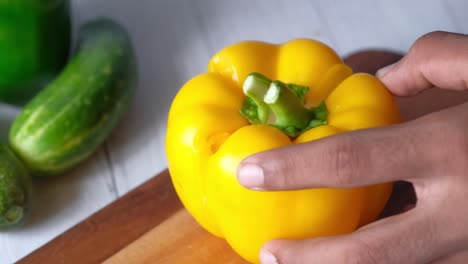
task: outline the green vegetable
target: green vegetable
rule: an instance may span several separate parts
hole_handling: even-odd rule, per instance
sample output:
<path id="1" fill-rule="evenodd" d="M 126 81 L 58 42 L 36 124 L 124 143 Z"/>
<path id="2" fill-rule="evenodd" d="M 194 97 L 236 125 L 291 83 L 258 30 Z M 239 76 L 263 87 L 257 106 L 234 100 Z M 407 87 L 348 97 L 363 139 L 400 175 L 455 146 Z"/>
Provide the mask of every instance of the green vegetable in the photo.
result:
<path id="1" fill-rule="evenodd" d="M 65 64 L 68 58 L 70 43 L 70 27 L 69 0 L 2 0 L 0 6 L 0 100 L 15 104 L 24 104 L 57 75 Z"/>
<path id="2" fill-rule="evenodd" d="M 309 90 L 309 87 L 292 84 L 287 84 L 277 80 L 273 81 L 258 73 L 251 73 L 246 78 L 243 85 L 243 91 L 247 97 L 244 101 L 240 113 L 245 117 L 253 124 L 266 124 L 271 125 L 279 129 L 291 137 L 295 137 L 307 130 L 315 127 L 327 124 L 328 109 L 323 101 L 315 108 L 310 109 L 305 106 L 305 96 Z"/>
<path id="3" fill-rule="evenodd" d="M 0 143 L 0 228 L 2 229 L 22 222 L 30 210 L 31 190 L 32 188 L 31 179 L 24 165 L 18 160 L 10 149 L 5 145 Z"/>
<path id="4" fill-rule="evenodd" d="M 133 49 L 126 31 L 115 22 L 105 19 L 101 19 L 85 24 L 79 32 L 77 52 L 61 74 L 25 107 L 12 126 L 9 137 L 11 146 L 35 177 L 60 174 L 74 166 L 92 154 L 101 143 L 105 140 L 117 123 L 130 101 L 135 88 L 136 74 L 135 59 Z"/>

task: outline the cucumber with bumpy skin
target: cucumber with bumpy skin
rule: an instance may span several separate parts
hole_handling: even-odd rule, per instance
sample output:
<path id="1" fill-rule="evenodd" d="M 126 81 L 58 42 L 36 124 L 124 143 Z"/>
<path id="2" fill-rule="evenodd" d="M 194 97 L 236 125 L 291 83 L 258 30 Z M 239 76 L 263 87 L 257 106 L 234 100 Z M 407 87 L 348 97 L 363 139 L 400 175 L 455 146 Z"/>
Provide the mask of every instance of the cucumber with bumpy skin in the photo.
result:
<path id="1" fill-rule="evenodd" d="M 10 145 L 34 176 L 49 176 L 63 173 L 91 155 L 110 133 L 117 123 L 130 101 L 134 92 L 136 77 L 135 55 L 129 38 L 125 30 L 117 23 L 107 19 L 99 19 L 86 24 L 79 30 L 77 51 L 69 63 L 56 79 L 27 104 L 15 121 L 10 131 L 9 137 Z"/>
<path id="2" fill-rule="evenodd" d="M 30 175 L 28 174 L 27 170 L 10 149 L 4 144 L 0 143 L 0 229 L 4 229 L 15 225 L 22 222 L 24 220 L 30 209 L 31 194 L 32 186 Z"/>

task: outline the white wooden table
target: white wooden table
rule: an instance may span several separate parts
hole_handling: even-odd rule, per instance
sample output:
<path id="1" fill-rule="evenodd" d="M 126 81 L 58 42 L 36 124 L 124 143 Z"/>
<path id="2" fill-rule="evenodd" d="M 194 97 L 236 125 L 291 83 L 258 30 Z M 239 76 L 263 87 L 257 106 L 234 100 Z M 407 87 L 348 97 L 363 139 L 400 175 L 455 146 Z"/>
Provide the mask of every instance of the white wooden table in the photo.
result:
<path id="1" fill-rule="evenodd" d="M 139 86 L 133 105 L 109 140 L 94 156 L 67 175 L 49 180 L 35 183 L 34 211 L 28 223 L 20 229 L 0 233 L 0 263 L 11 263 L 19 259 L 151 177 L 166 167 L 164 144 L 166 117 L 171 100 L 183 83 L 196 74 L 205 70 L 208 60 L 216 51 L 229 44 L 245 39 L 275 42 L 283 42 L 292 38 L 307 37 L 319 39 L 329 44 L 342 55 L 366 48 L 385 48 L 405 52 L 417 37 L 432 30 L 442 30 L 468 33 L 468 1 L 461 0 L 433 1 L 424 0 L 412 1 L 387 1 L 365 0 L 360 1 L 298 0 L 294 1 L 282 0 L 195 0 L 72 0 L 74 29 L 87 20 L 103 15 L 119 20 L 130 32 L 138 56 L 139 76 Z M 15 113 L 0 107 L 0 132 L 4 132 Z"/>

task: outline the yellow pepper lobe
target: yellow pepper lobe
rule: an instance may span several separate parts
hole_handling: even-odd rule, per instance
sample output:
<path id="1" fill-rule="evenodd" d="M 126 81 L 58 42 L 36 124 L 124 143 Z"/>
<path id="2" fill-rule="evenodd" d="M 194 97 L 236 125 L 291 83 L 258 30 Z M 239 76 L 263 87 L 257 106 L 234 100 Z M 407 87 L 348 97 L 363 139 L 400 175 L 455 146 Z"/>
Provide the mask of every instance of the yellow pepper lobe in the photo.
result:
<path id="1" fill-rule="evenodd" d="M 320 188 L 296 191 L 258 192 L 246 189 L 238 183 L 236 175 L 237 166 L 246 157 L 255 153 L 294 144 L 301 144 L 346 131 L 394 124 L 400 122 L 401 118 L 393 98 L 382 83 L 376 77 L 366 74 L 353 74 L 351 69 L 345 65 L 334 51 L 323 43 L 307 39 L 297 39 L 280 45 L 251 41 L 238 43 L 225 48 L 213 56 L 209 63 L 207 72 L 196 76 L 185 84 L 174 99 L 169 114 L 166 139 L 166 151 L 169 168 L 175 188 L 185 207 L 204 228 L 215 235 L 225 238 L 237 253 L 250 262 L 257 263 L 260 247 L 269 240 L 281 238 L 299 239 L 348 233 L 375 220 L 385 205 L 392 189 L 391 183 L 362 188 L 344 189 Z M 317 107 L 323 100 L 328 110 L 325 124 L 308 130 L 293 139 L 275 127 L 264 125 L 252 125 L 240 112 L 245 99 L 242 87 L 247 77 L 254 71 L 271 80 L 278 80 L 283 83 L 309 87 L 304 103 L 306 107 Z M 276 100 L 274 94 L 267 98 L 267 102 Z M 309 176 L 314 177 L 312 167 Z"/>

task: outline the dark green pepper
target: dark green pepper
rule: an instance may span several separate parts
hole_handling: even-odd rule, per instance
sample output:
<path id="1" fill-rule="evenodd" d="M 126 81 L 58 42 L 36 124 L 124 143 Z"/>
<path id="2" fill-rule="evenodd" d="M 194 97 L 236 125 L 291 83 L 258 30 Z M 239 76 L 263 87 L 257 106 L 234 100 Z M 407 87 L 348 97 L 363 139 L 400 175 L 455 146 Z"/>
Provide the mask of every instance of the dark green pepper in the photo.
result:
<path id="1" fill-rule="evenodd" d="M 63 67 L 67 60 L 70 46 L 70 11 L 68 0 L 1 0 L 0 5 L 0 101 L 16 104 L 23 104 L 31 98 L 53 78 Z"/>

